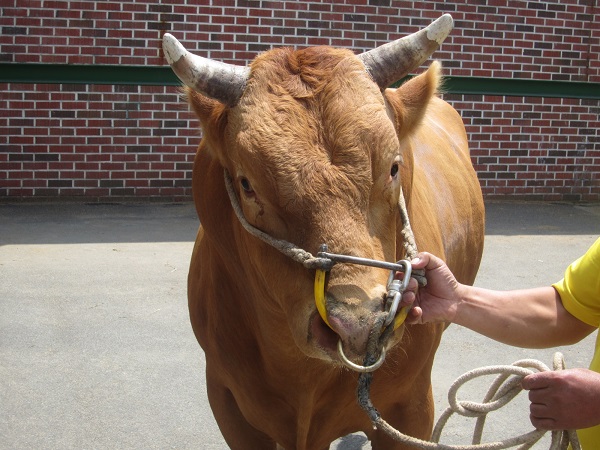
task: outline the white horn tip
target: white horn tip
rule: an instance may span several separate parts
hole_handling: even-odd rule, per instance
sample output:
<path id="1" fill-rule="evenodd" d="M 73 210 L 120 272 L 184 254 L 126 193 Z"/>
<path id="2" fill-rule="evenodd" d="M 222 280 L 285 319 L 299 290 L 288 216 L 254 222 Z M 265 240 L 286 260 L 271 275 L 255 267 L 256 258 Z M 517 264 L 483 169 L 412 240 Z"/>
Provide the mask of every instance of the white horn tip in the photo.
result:
<path id="1" fill-rule="evenodd" d="M 187 52 L 181 43 L 173 36 L 169 33 L 165 33 L 163 37 L 163 42 L 162 44 L 165 57 L 170 65 L 172 65 L 181 59 Z"/>
<path id="2" fill-rule="evenodd" d="M 453 17 L 449 14 L 445 14 L 439 18 L 427 27 L 427 37 L 429 40 L 436 41 L 440 46 L 442 43 L 451 31 L 453 27 Z"/>

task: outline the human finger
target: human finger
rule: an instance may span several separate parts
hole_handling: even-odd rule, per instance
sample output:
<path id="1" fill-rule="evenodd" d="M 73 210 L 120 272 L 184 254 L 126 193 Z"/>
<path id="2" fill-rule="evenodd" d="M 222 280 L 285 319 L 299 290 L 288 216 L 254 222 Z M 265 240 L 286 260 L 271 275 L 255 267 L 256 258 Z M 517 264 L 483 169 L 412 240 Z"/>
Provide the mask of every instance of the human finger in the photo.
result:
<path id="1" fill-rule="evenodd" d="M 551 430 L 565 428 L 559 423 L 559 419 L 556 415 L 557 409 L 545 402 L 544 396 L 541 396 L 541 398 L 531 402 L 530 407 L 530 420 L 533 426 L 538 429 Z M 539 392 L 539 390 L 530 391 L 530 400 L 531 398 L 531 393 Z"/>
<path id="2" fill-rule="evenodd" d="M 544 407 L 547 407 L 548 390 L 544 388 L 540 389 L 533 389 L 529 390 L 528 395 L 529 401 L 533 404 L 537 404 L 544 405 Z"/>
<path id="3" fill-rule="evenodd" d="M 553 430 L 558 428 L 554 419 L 545 417 L 538 417 L 530 414 L 530 420 L 532 424 L 536 429 L 543 430 Z"/>
<path id="4" fill-rule="evenodd" d="M 551 414 L 547 405 L 543 403 L 533 403 L 533 401 L 530 405 L 530 414 L 540 420 L 543 419 L 552 419 Z"/>
<path id="5" fill-rule="evenodd" d="M 412 304 L 413 304 L 416 299 L 416 296 L 414 291 L 406 290 L 402 295 L 401 301 L 400 304 L 402 306 L 408 306 Z"/>
<path id="6" fill-rule="evenodd" d="M 424 269 L 429 261 L 429 253 L 423 252 L 419 253 L 417 256 L 411 260 L 412 269 Z"/>
<path id="7" fill-rule="evenodd" d="M 549 380 L 552 376 L 552 372 L 548 371 L 549 372 L 539 372 L 528 375 L 523 378 L 521 382 L 521 385 L 524 390 L 534 390 L 546 388 L 549 386 Z"/>
<path id="8" fill-rule="evenodd" d="M 419 306 L 414 306 L 409 312 L 406 319 L 406 323 L 411 325 L 418 324 L 422 323 L 422 310 Z"/>
<path id="9" fill-rule="evenodd" d="M 418 288 L 418 282 L 415 278 L 411 277 L 409 281 L 405 292 L 409 291 L 416 292 L 416 291 Z"/>

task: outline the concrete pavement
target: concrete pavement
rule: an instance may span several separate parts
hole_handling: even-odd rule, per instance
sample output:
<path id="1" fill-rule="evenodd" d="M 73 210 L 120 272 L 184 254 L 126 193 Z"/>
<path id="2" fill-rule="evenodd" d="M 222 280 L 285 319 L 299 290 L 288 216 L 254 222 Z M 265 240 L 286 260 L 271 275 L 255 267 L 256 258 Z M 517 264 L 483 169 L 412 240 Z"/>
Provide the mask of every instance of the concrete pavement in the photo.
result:
<path id="1" fill-rule="evenodd" d="M 194 338 L 187 318 L 186 275 L 198 222 L 192 204 L 94 205 L 52 204 L 2 204 L 0 214 L 0 448 L 13 449 L 168 449 L 226 449 L 206 400 L 203 355 Z M 600 207 L 559 204 L 489 203 L 484 259 L 476 285 L 498 289 L 521 288 L 549 284 L 561 277 L 565 267 L 587 249 L 600 233 Z M 530 350 L 509 348 L 457 326 L 448 328 L 435 361 L 433 376 L 437 413 L 447 406 L 446 393 L 451 381 L 468 370 L 485 365 L 510 363 L 522 358 L 536 358 L 549 365 L 554 350 Z M 490 420 L 486 439 L 500 439 L 529 430 L 527 403 L 524 399 Z M 570 367 L 587 366 L 593 351 L 595 334 L 574 347 L 562 348 Z M 450 422 L 442 442 L 467 444 L 472 422 L 460 419 Z M 347 450 L 371 448 L 362 435 L 351 435 L 332 444 L 332 449 Z M 479 401 L 489 380 L 460 396 Z"/>

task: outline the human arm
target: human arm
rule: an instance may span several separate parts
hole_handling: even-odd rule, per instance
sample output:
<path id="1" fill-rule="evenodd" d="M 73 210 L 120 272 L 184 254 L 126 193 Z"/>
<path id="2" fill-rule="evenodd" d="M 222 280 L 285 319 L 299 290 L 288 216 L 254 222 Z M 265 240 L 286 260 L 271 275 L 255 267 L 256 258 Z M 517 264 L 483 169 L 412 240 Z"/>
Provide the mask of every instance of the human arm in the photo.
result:
<path id="1" fill-rule="evenodd" d="M 577 342 L 596 329 L 572 316 L 563 306 L 559 296 L 555 289 L 549 286 L 523 290 L 497 291 L 470 286 L 459 283 L 442 260 L 428 253 L 420 253 L 413 263 L 413 269 L 425 269 L 428 284 L 418 289 L 413 279 L 403 297 L 403 304 L 415 303 L 406 323 L 452 322 L 466 327 L 500 342 L 515 346 L 534 348 L 552 347 Z"/>

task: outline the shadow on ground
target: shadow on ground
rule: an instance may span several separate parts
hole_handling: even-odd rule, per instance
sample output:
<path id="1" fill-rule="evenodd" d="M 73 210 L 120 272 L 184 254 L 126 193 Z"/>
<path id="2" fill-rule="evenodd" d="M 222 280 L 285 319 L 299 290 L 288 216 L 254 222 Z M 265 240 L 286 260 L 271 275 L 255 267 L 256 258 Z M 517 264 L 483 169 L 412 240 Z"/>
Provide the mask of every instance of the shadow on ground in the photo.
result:
<path id="1" fill-rule="evenodd" d="M 206 396 L 203 355 L 194 338 L 187 315 L 186 278 L 198 222 L 192 203 L 169 205 L 160 204 L 122 205 L 23 204 L 0 204 L 0 403 L 0 426 L 3 448 L 226 449 L 210 409 Z M 546 285 L 559 279 L 567 264 L 584 252 L 600 233 L 600 216 L 598 206 L 502 203 L 487 203 L 486 248 L 476 284 L 498 290 Z M 466 371 L 484 365 L 512 362 L 530 356 L 548 363 L 553 350 L 533 351 L 502 346 L 454 325 L 445 333 L 432 373 L 437 414 L 447 405 L 445 396 L 451 381 Z M 570 367 L 586 367 L 594 349 L 591 339 L 564 350 Z M 332 450 L 370 449 L 363 435 L 354 434 L 332 443 Z M 459 423 L 449 426 L 449 440 L 468 444 L 469 425 Z M 497 438 L 497 431 L 511 427 L 502 420 L 492 423 L 488 437 Z M 527 414 L 519 421 L 527 428 Z"/>

